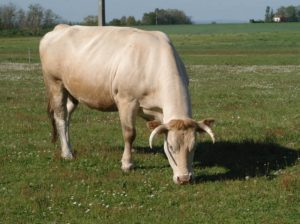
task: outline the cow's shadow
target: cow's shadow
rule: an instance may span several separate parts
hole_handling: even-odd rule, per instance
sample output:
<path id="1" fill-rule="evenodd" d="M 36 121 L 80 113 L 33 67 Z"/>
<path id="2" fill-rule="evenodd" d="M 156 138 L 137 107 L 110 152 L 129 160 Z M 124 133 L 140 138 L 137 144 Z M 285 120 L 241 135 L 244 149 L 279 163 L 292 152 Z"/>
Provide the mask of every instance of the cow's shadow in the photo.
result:
<path id="1" fill-rule="evenodd" d="M 196 183 L 210 181 L 230 180 L 243 179 L 253 177 L 265 176 L 269 178 L 273 178 L 275 173 L 287 167 L 294 165 L 300 156 L 300 151 L 290 149 L 268 141 L 262 142 L 255 142 L 251 140 L 246 140 L 242 142 L 237 142 L 223 141 L 213 144 L 210 142 L 202 142 L 198 144 L 195 153 L 194 161 L 195 179 Z M 153 149 L 145 148 L 141 147 L 136 149 L 141 153 L 163 153 L 162 147 L 156 147 Z M 208 169 L 218 167 L 212 170 L 220 170 L 217 168 L 221 168 L 221 172 L 217 171 L 201 172 Z M 149 167 L 144 167 L 144 169 L 149 169 Z"/>
<path id="2" fill-rule="evenodd" d="M 194 167 L 206 168 L 213 167 L 220 167 L 224 168 L 225 172 L 213 174 L 200 174 L 196 177 L 196 181 L 207 181 L 243 179 L 251 177 L 265 176 L 271 178 L 274 176 L 275 171 L 279 171 L 295 164 L 295 163 L 299 157 L 299 151 L 287 148 L 274 143 L 267 142 L 255 142 L 251 140 L 246 140 L 240 143 L 230 142 L 218 142 L 214 144 L 206 142 L 197 145 L 197 149 L 195 153 L 194 163 Z"/>

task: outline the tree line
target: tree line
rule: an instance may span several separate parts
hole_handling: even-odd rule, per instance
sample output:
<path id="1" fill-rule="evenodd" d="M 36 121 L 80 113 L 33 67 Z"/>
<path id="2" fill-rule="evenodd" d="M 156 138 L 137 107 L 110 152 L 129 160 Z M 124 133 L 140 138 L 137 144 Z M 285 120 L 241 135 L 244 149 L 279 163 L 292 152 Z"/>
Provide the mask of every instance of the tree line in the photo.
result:
<path id="1" fill-rule="evenodd" d="M 117 26 L 128 26 L 149 25 L 165 25 L 186 24 L 192 24 L 191 18 L 186 15 L 183 11 L 176 9 L 158 9 L 158 8 L 153 11 L 148 12 L 143 14 L 143 16 L 141 20 L 137 20 L 134 16 L 123 16 L 120 18 L 115 18 L 111 20 L 108 24 L 108 25 Z M 98 17 L 96 16 L 88 16 L 84 18 L 83 24 L 86 25 L 97 25 Z"/>
<path id="2" fill-rule="evenodd" d="M 50 9 L 44 9 L 41 5 L 37 4 L 30 4 L 27 10 L 22 9 L 18 9 L 14 4 L 10 3 L 11 4 L 0 6 L 0 29 L 3 30 L 10 31 L 9 34 L 21 34 L 36 35 L 40 34 L 43 30 L 52 28 L 57 24 L 58 24 L 61 19 L 61 17 L 55 13 Z"/>
<path id="3" fill-rule="evenodd" d="M 39 4 L 30 4 L 26 10 L 18 8 L 13 3 L 4 5 L 0 5 L 0 35 L 8 36 L 13 35 L 41 35 L 50 30 L 57 24 L 64 22 L 61 16 L 57 14 L 50 9 L 45 9 Z M 137 20 L 134 16 L 124 16 L 120 18 L 114 18 L 106 25 L 123 26 L 153 25 L 186 24 L 191 24 L 191 18 L 186 15 L 183 11 L 175 9 L 158 9 L 158 8 L 153 11 L 148 12 L 144 14 L 141 20 Z M 71 24 L 78 24 L 91 26 L 94 25 L 98 25 L 98 16 L 91 15 L 84 18 L 82 22 Z"/>
<path id="4" fill-rule="evenodd" d="M 278 8 L 276 12 L 274 12 L 272 8 L 269 6 L 266 7 L 265 18 L 264 22 L 273 22 L 274 17 L 276 17 L 280 18 L 281 22 L 300 22 L 300 6 L 291 6 L 293 5 L 285 7 L 283 6 L 279 8 Z"/>

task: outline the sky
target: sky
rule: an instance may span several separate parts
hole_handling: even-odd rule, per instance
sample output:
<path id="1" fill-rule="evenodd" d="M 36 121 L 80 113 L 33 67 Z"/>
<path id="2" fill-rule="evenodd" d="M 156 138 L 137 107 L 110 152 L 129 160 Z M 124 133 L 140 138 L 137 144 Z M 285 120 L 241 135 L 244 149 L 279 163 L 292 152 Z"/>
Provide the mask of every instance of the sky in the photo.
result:
<path id="1" fill-rule="evenodd" d="M 109 21 L 115 18 L 120 18 L 123 16 L 135 16 L 136 19 L 141 19 L 144 13 L 152 11 L 156 8 L 165 9 L 179 9 L 184 11 L 187 16 L 191 17 L 192 21 L 197 23 L 216 22 L 247 22 L 251 19 L 263 19 L 264 17 L 266 7 L 269 6 L 275 10 L 281 6 L 287 6 L 292 5 L 296 6 L 300 5 L 300 0 L 106 0 L 106 20 Z M 38 3 L 46 9 L 52 9 L 57 14 L 61 16 L 64 20 L 74 22 L 81 22 L 83 18 L 89 15 L 97 15 L 98 11 L 98 0 L 1 0 L 0 6 L 11 2 L 20 8 L 26 9 L 31 4 Z"/>

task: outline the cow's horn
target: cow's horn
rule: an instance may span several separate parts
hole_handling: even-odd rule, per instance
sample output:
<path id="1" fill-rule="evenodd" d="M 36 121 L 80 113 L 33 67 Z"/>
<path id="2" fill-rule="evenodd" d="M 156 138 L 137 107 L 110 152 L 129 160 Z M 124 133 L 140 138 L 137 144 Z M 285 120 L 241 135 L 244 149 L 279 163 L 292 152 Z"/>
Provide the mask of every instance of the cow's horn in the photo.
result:
<path id="1" fill-rule="evenodd" d="M 209 134 L 211 138 L 213 143 L 215 143 L 215 137 L 213 132 L 211 128 L 203 122 L 199 121 L 201 122 L 198 122 L 198 127 L 199 125 L 200 130 L 202 130 Z"/>
<path id="2" fill-rule="evenodd" d="M 149 143 L 151 150 L 152 148 L 152 144 L 153 138 L 154 138 L 156 134 L 160 134 L 167 131 L 168 130 L 166 126 L 167 125 L 161 124 L 163 125 L 160 125 L 153 130 L 150 135 L 149 139 Z"/>

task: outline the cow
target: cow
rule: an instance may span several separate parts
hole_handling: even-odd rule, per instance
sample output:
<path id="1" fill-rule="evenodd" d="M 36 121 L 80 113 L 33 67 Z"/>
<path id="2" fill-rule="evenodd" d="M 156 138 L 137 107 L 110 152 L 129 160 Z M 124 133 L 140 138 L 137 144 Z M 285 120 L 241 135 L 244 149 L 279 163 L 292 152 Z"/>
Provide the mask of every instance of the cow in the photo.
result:
<path id="1" fill-rule="evenodd" d="M 79 101 L 93 109 L 110 112 L 118 110 L 125 145 L 121 161 L 123 171 L 128 171 L 133 168 L 132 155 L 132 146 L 136 136 L 135 122 L 138 115 L 142 117 L 148 121 L 148 126 L 152 131 L 149 138 L 149 143 L 151 148 L 154 137 L 158 134 L 164 134 L 164 151 L 173 170 L 173 179 L 176 184 L 183 184 L 191 182 L 193 178 L 192 166 L 195 148 L 196 137 L 197 133 L 205 132 L 209 134 L 213 141 L 215 140 L 211 126 L 214 122 L 213 118 L 196 121 L 192 119 L 191 103 L 188 88 L 188 78 L 185 67 L 179 56 L 167 35 L 158 31 L 146 31 L 134 28 L 122 27 L 97 27 L 71 26 L 60 24 L 42 38 L 39 49 L 44 80 L 48 96 L 48 111 L 53 127 L 53 141 L 59 136 L 61 144 L 61 157 L 65 159 L 74 159 L 73 151 L 71 147 L 69 135 L 69 125 L 71 116 Z"/>

